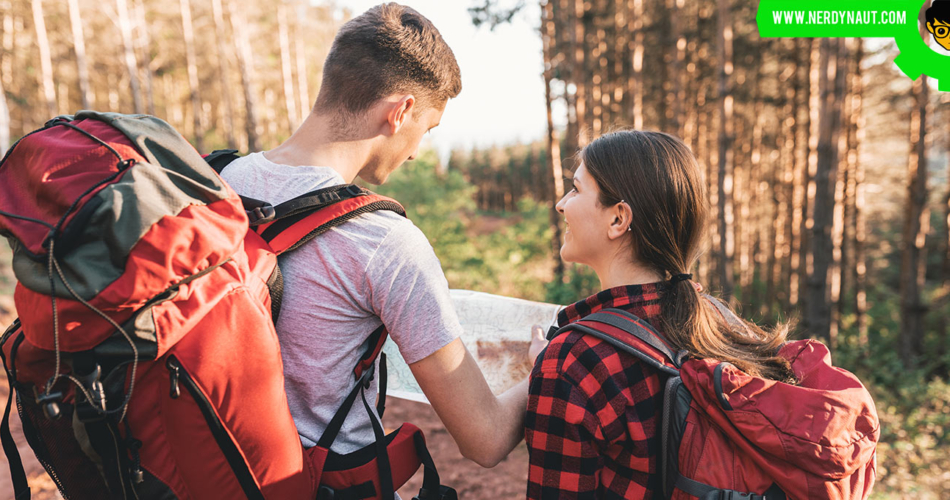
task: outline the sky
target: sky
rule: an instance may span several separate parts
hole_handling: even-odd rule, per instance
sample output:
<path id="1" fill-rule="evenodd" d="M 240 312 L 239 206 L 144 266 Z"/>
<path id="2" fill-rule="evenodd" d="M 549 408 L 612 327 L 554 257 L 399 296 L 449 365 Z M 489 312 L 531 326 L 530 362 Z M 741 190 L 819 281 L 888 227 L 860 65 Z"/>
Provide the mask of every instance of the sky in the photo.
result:
<path id="1" fill-rule="evenodd" d="M 445 159 L 449 150 L 456 147 L 467 148 L 541 139 L 546 131 L 546 117 L 542 73 L 541 42 L 537 29 L 540 15 L 538 2 L 527 2 L 528 6 L 514 18 L 512 24 L 500 26 L 491 32 L 486 26 L 475 28 L 467 9 L 475 2 L 471 0 L 400 0 L 402 4 L 412 7 L 431 20 L 452 49 L 460 66 L 462 78 L 462 91 L 458 97 L 449 101 L 439 126 L 431 131 L 426 139 Z M 335 0 L 339 9 L 348 9 L 356 16 L 383 0 Z"/>

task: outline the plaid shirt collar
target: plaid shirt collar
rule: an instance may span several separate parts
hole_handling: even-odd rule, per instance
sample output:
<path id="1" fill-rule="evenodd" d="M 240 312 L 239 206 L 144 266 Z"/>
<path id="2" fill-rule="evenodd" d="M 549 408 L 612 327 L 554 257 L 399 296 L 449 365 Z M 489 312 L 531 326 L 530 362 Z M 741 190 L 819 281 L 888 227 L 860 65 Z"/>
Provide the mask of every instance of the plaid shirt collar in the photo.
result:
<path id="1" fill-rule="evenodd" d="M 662 280 L 661 282 L 633 285 L 624 285 L 601 291 L 569 306 L 560 311 L 558 315 L 558 328 L 579 320 L 592 313 L 608 308 L 618 308 L 629 311 L 646 320 L 652 322 L 660 313 L 659 301 L 660 293 L 666 289 L 668 282 Z"/>

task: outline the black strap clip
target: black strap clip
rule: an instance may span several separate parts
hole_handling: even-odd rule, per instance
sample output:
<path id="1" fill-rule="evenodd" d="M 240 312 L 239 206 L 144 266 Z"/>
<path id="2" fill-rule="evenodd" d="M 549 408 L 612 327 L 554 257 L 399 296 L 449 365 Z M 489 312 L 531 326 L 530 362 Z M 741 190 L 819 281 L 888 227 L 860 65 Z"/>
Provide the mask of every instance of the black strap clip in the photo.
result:
<path id="1" fill-rule="evenodd" d="M 362 190 L 357 185 L 351 184 L 344 189 L 350 196 L 355 197 L 359 196 L 363 194 Z"/>
<path id="2" fill-rule="evenodd" d="M 316 500 L 334 500 L 335 496 L 335 490 L 327 486 L 320 486 L 316 496 Z"/>

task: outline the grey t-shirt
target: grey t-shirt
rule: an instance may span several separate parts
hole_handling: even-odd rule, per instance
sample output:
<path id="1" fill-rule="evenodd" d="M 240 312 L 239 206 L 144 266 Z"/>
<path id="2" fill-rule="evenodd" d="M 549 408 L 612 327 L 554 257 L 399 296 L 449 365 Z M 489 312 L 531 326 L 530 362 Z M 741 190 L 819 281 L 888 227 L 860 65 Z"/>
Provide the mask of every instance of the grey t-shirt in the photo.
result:
<path id="1" fill-rule="evenodd" d="M 327 232 L 280 258 L 279 263 L 284 279 L 284 293 L 277 329 L 284 369 L 285 385 L 291 412 L 304 447 L 313 447 L 349 392 L 355 385 L 353 370 L 368 345 L 368 336 L 383 323 L 406 361 L 411 364 L 430 355 L 460 335 L 461 329 L 439 261 L 424 234 L 409 220 L 393 212 L 384 210 L 361 215 Z M 330 167 L 280 165 L 266 159 L 262 153 L 254 153 L 229 164 L 221 176 L 240 194 L 276 205 L 312 190 L 345 183 L 342 177 Z M 371 422 L 359 398 L 351 409 L 332 448 L 337 453 L 349 453 L 372 443 L 374 439 Z M 374 377 L 366 397 L 373 406 L 378 377 Z"/>

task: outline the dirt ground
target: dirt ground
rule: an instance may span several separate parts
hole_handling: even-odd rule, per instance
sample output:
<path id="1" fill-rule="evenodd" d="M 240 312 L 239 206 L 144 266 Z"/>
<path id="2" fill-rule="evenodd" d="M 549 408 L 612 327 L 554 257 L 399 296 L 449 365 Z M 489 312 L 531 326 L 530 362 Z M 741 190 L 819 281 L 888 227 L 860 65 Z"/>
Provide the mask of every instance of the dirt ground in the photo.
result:
<path id="1" fill-rule="evenodd" d="M 523 443 L 514 450 L 509 457 L 493 469 L 484 469 L 460 455 L 456 445 L 429 405 L 391 398 L 387 402 L 387 408 L 384 421 L 387 428 L 396 428 L 404 422 L 411 422 L 421 428 L 425 433 L 430 451 L 438 467 L 443 484 L 456 488 L 460 499 L 470 500 L 522 499 L 525 494 L 527 471 L 527 452 Z M 47 500 L 62 499 L 52 481 L 35 458 L 20 430 L 20 423 L 14 408 L 11 420 L 11 427 L 27 472 L 35 500 Z M 12 486 L 6 457 L 0 453 L 0 500 L 13 500 Z M 422 469 L 398 492 L 403 500 L 410 500 L 417 494 L 422 482 Z M 0 382 L 0 405 L 5 404 L 8 392 L 6 380 L 4 376 Z"/>

